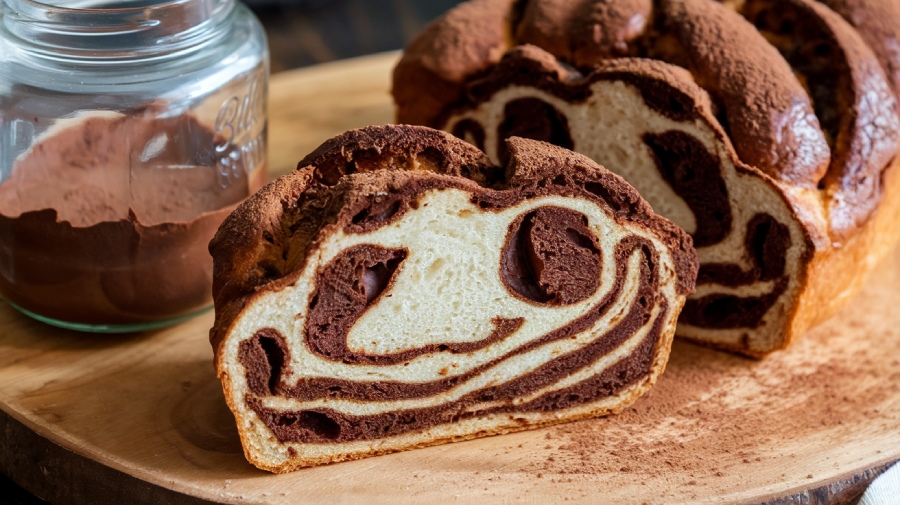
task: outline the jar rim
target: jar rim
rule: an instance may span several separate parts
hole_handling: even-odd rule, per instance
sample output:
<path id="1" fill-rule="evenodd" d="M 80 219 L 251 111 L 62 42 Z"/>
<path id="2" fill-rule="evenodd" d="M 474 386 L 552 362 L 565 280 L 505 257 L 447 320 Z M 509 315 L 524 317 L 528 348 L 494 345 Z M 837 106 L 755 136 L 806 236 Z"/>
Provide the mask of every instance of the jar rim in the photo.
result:
<path id="1" fill-rule="evenodd" d="M 6 32 L 22 47 L 30 53 L 55 59 L 72 59 L 92 61 L 116 61 L 141 59 L 190 50 L 206 43 L 216 34 L 213 28 L 224 20 L 234 9 L 236 0 L 83 0 L 72 6 L 58 6 L 43 0 L 1 0 L 3 8 L 0 19 Z"/>
<path id="2" fill-rule="evenodd" d="M 88 6 L 80 7 L 76 6 L 72 7 L 55 5 L 45 0 L 3 0 L 3 3 L 21 12 L 25 9 L 39 9 L 41 13 L 52 12 L 87 13 L 94 14 L 104 12 L 113 12 L 117 13 L 130 12 L 142 12 L 148 9 L 153 9 L 170 7 L 176 4 L 185 4 L 196 2 L 196 0 L 164 0 L 146 5 L 141 5 L 130 7 L 92 7 Z M 87 4 L 96 3 L 98 0 L 84 2 Z M 121 1 L 140 1 L 138 0 L 118 0 Z"/>

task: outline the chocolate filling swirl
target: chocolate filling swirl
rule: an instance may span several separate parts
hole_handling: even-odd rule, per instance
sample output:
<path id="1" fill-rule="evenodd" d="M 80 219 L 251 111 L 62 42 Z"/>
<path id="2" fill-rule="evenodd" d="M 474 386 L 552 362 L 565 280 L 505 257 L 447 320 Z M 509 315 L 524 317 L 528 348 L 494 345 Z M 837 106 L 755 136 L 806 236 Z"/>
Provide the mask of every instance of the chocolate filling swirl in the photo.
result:
<path id="1" fill-rule="evenodd" d="M 281 442 L 334 443 L 394 436 L 461 419 L 492 414 L 543 411 L 572 407 L 614 394 L 649 373 L 658 340 L 669 309 L 667 301 L 659 294 L 659 258 L 652 245 L 642 238 L 632 236 L 621 241 L 615 249 L 616 267 L 616 284 L 604 298 L 579 318 L 489 362 L 458 375 L 428 382 L 414 383 L 391 381 L 355 381 L 332 378 L 305 378 L 290 386 L 284 379 L 284 363 L 289 361 L 284 340 L 275 330 L 265 329 L 240 344 L 239 358 L 247 373 L 250 391 L 245 400 Z M 565 339 L 587 330 L 606 313 L 622 295 L 628 260 L 636 252 L 641 254 L 638 291 L 632 304 L 612 328 L 580 349 L 561 355 L 523 375 L 492 386 L 476 390 L 441 405 L 367 415 L 352 415 L 322 408 L 297 411 L 270 409 L 263 404 L 262 397 L 275 395 L 306 401 L 324 398 L 335 398 L 362 401 L 386 401 L 430 397 L 444 393 L 511 358 L 554 341 Z M 649 323 L 651 329 L 635 351 L 605 370 L 573 385 L 543 393 L 524 403 L 516 404 L 514 400 L 537 392 L 608 355 Z M 656 306 L 661 309 L 654 319 L 653 312 Z M 441 352 L 431 349 L 421 352 Z"/>

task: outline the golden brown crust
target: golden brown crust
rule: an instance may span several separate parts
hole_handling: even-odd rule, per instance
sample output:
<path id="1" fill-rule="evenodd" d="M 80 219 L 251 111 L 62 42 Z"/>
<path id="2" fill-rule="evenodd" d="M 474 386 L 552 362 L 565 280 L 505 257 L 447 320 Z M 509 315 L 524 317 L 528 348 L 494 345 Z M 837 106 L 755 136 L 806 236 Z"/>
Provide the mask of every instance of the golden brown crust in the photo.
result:
<path id="1" fill-rule="evenodd" d="M 786 337 L 785 346 L 808 329 L 825 320 L 851 301 L 852 297 L 859 289 L 873 268 L 895 248 L 900 230 L 900 158 L 895 158 L 883 172 L 880 177 L 884 190 L 878 209 L 871 219 L 862 225 L 853 236 L 842 242 L 830 243 L 828 248 L 817 252 L 808 269 L 808 281 L 798 303 L 798 308 Z"/>
<path id="2" fill-rule="evenodd" d="M 818 0 L 839 14 L 849 23 L 853 26 L 865 42 L 874 52 L 886 73 L 896 95 L 900 95 L 900 37 L 900 3 L 893 0 Z"/>

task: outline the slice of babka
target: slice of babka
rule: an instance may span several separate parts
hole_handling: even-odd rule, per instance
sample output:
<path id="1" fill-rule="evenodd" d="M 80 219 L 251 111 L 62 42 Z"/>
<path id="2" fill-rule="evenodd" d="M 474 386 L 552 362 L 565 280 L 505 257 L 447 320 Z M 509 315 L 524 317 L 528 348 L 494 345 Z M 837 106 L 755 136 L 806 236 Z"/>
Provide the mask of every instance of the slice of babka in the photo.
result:
<path id="1" fill-rule="evenodd" d="M 648 390 L 665 367 L 679 311 L 694 285 L 697 265 L 690 237 L 671 222 L 656 216 L 630 185 L 583 156 L 546 143 L 516 138 L 508 140 L 509 163 L 503 168 L 492 165 L 478 149 L 447 134 L 421 127 L 383 126 L 348 132 L 332 139 L 302 161 L 296 171 L 273 182 L 239 207 L 225 222 L 212 242 L 216 320 L 210 334 L 226 399 L 235 416 L 249 462 L 274 472 L 525 429 L 620 411 Z"/>
<path id="2" fill-rule="evenodd" d="M 900 190 L 895 160 L 900 142 L 900 116 L 890 77 L 881 66 L 894 64 L 888 48 L 891 28 L 872 20 L 879 12 L 897 12 L 879 0 L 829 1 L 855 18 L 849 22 L 823 4 L 812 0 L 563 0 L 530 0 L 513 4 L 499 0 L 472 0 L 434 23 L 413 42 L 393 72 L 398 121 L 419 123 L 446 130 L 480 147 L 498 163 L 506 159 L 505 137 L 516 136 L 547 141 L 586 155 L 633 183 L 655 210 L 692 234 L 701 264 L 697 292 L 688 299 L 676 334 L 709 345 L 757 356 L 785 347 L 792 339 L 845 304 L 877 261 L 897 242 Z M 487 12 L 493 23 L 479 31 L 469 31 L 472 16 Z M 852 24 L 880 28 L 863 37 Z"/>

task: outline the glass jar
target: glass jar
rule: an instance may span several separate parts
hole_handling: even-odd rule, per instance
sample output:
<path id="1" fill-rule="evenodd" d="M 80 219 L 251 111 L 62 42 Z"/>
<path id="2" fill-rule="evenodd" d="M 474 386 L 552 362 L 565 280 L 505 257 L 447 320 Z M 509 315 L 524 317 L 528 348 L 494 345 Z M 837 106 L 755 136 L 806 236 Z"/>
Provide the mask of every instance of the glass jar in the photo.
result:
<path id="1" fill-rule="evenodd" d="M 118 332 L 161 327 L 200 313 L 211 305 L 212 263 L 206 247 L 220 223 L 237 204 L 263 184 L 266 172 L 266 100 L 268 80 L 268 51 L 263 30 L 248 8 L 233 0 L 0 0 L 0 289 L 4 298 L 23 313 L 54 325 L 87 331 Z"/>

